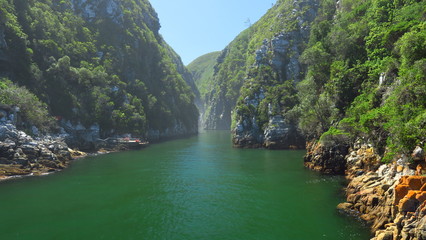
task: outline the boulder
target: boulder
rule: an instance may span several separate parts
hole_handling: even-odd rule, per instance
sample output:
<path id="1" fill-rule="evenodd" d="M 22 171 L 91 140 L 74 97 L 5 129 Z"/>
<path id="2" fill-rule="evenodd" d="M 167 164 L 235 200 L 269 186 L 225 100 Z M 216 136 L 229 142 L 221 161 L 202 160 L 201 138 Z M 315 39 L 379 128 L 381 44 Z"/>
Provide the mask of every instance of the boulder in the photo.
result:
<path id="1" fill-rule="evenodd" d="M 308 152 L 305 156 L 304 161 L 306 167 L 316 170 L 320 171 L 327 174 L 344 174 L 346 169 L 346 161 L 345 157 L 348 153 L 349 146 L 344 144 L 338 144 L 330 146 L 325 146 L 318 142 L 316 143 L 311 143 L 307 145 Z"/>
<path id="2" fill-rule="evenodd" d="M 399 212 L 405 213 L 408 212 L 415 212 L 419 204 L 419 203 L 416 199 L 408 198 L 403 198 L 399 203 L 398 208 Z"/>
<path id="3" fill-rule="evenodd" d="M 414 161 L 424 161 L 425 157 L 424 150 L 419 146 L 417 146 L 413 151 L 411 155 L 411 157 L 412 157 Z"/>
<path id="4" fill-rule="evenodd" d="M 0 141 L 5 141 L 6 139 L 17 140 L 19 135 L 18 131 L 14 125 L 10 124 L 1 124 L 0 127 Z"/>
<path id="5" fill-rule="evenodd" d="M 354 206 L 354 204 L 347 202 L 343 202 L 345 203 L 341 203 L 337 205 L 337 209 L 342 211 L 347 212 L 352 210 Z"/>
<path id="6" fill-rule="evenodd" d="M 393 232 L 389 231 L 386 231 L 382 232 L 378 235 L 376 239 L 379 240 L 393 240 L 394 238 L 393 236 Z"/>
<path id="7" fill-rule="evenodd" d="M 21 131 L 18 131 L 15 126 L 5 123 L 0 123 L 0 165 L 0 179 L 4 179 L 5 177 L 19 175 L 27 175 L 31 173 L 38 175 L 64 168 L 72 158 L 71 154 L 67 146 L 62 139 L 55 139 L 52 137 L 45 137 L 35 140 L 30 136 Z"/>

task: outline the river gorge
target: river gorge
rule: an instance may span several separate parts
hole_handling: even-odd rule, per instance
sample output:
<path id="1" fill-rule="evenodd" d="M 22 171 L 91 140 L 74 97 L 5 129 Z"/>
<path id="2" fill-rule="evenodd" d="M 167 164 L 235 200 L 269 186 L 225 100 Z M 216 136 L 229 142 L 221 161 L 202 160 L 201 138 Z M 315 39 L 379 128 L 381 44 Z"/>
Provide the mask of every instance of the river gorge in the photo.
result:
<path id="1" fill-rule="evenodd" d="M 46 176 L 11 180 L 0 183 L 1 204 L 0 239 L 211 239 L 349 239 L 356 240 L 370 238 L 369 228 L 337 211 L 335 205 L 345 200 L 341 190 L 345 186 L 344 177 L 322 175 L 303 168 L 304 151 L 274 151 L 258 149 L 236 149 L 231 147 L 231 137 L 228 131 L 211 131 L 190 138 L 155 144 L 144 150 L 108 154 L 76 160 L 70 167 L 61 172 Z"/>

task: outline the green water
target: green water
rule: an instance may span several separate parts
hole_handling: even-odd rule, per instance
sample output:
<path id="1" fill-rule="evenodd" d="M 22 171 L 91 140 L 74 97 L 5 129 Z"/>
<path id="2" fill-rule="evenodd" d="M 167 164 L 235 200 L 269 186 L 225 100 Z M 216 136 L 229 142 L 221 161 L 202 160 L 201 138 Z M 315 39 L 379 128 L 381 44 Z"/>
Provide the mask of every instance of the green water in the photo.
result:
<path id="1" fill-rule="evenodd" d="M 303 168 L 303 151 L 277 151 L 232 149 L 228 132 L 208 132 L 189 139 L 179 140 L 153 145 L 144 150 L 112 154 L 78 160 L 68 169 L 63 172 L 43 177 L 26 178 L 0 183 L 0 239 L 132 239 L 197 240 L 206 239 L 229 240 L 322 239 L 369 239 L 368 229 L 352 219 L 338 214 L 334 208 L 342 199 L 340 195 L 343 179 L 339 177 L 326 177 Z"/>

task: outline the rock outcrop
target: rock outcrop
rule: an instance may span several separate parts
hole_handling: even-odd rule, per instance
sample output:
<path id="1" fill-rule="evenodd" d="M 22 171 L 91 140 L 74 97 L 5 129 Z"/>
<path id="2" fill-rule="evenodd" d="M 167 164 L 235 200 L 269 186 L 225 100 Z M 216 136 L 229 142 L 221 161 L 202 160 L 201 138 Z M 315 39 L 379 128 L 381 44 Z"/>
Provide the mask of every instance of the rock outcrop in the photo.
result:
<path id="1" fill-rule="evenodd" d="M 291 108 L 293 103 L 282 98 L 291 98 L 291 91 L 276 93 L 277 88 L 285 88 L 283 84 L 289 81 L 294 86 L 302 80 L 304 69 L 299 59 L 309 38 L 310 24 L 316 17 L 317 7 L 315 1 L 292 1 L 292 12 L 288 14 L 280 14 L 277 21 L 294 22 L 299 26 L 295 29 L 289 28 L 285 28 L 275 34 L 273 37 L 264 39 L 261 46 L 255 51 L 255 61 L 253 66 L 249 67 L 247 78 L 242 88 L 242 97 L 245 101 L 238 101 L 236 109 L 236 113 L 233 119 L 236 123 L 236 127 L 233 131 L 234 146 L 253 147 L 262 146 L 267 148 L 274 149 L 304 148 L 304 139 L 297 129 L 296 125 L 285 118 L 286 110 Z M 268 104 L 267 118 L 267 122 L 259 124 L 251 124 L 254 119 L 259 120 L 265 111 L 260 109 Z M 238 110 L 241 105 L 245 105 L 253 110 L 249 113 Z M 262 88 L 253 87 L 259 83 L 262 83 Z M 276 101 L 277 98 L 281 98 L 281 100 Z"/>
<path id="2" fill-rule="evenodd" d="M 426 176 L 422 176 L 425 160 L 420 147 L 416 148 L 411 156 L 417 156 L 415 165 L 403 154 L 397 161 L 382 165 L 380 156 L 372 145 L 358 143 L 350 148 L 325 147 L 319 143 L 310 143 L 308 147 L 308 151 L 305 161 L 309 160 L 304 164 L 313 169 L 328 173 L 333 173 L 345 171 L 349 183 L 346 189 L 347 201 L 336 206 L 340 211 L 359 218 L 370 224 L 373 235 L 372 240 L 396 239 L 413 240 L 426 239 Z M 412 169 L 417 163 L 417 169 Z"/>
<path id="3" fill-rule="evenodd" d="M 233 135 L 232 139 L 234 147 L 251 148 L 255 148 L 264 147 L 268 149 L 303 149 L 305 145 L 305 141 L 295 126 L 286 122 L 285 118 L 281 115 L 275 114 L 270 110 L 268 116 L 269 121 L 263 129 L 258 123 L 256 115 L 245 115 L 241 114 L 241 117 L 233 130 Z M 263 90 L 261 89 L 259 94 L 255 94 L 253 99 L 246 97 L 245 101 L 245 105 L 252 109 L 256 109 L 260 103 L 265 97 Z M 237 109 L 237 115 L 240 114 Z"/>
<path id="4" fill-rule="evenodd" d="M 346 160 L 345 158 L 348 153 L 349 146 L 345 144 L 325 145 L 320 142 L 311 141 L 307 145 L 307 153 L 305 156 L 304 161 L 305 167 L 328 174 L 344 174 L 346 167 Z"/>
<path id="5" fill-rule="evenodd" d="M 215 86 L 207 96 L 206 109 L 203 125 L 204 129 L 232 129 L 234 137 L 234 145 L 238 147 L 248 147 L 287 148 L 291 146 L 304 146 L 300 142 L 301 135 L 297 133 L 295 125 L 287 121 L 284 115 L 287 108 L 279 105 L 280 110 L 270 115 L 267 120 L 263 116 L 259 117 L 261 111 L 256 111 L 258 104 L 250 115 L 238 112 L 238 107 L 244 104 L 248 106 L 253 104 L 249 103 L 246 98 L 259 104 L 262 99 L 256 99 L 255 95 L 259 96 L 263 95 L 259 88 L 255 93 L 252 85 L 260 85 L 265 86 L 263 96 L 277 94 L 270 92 L 271 88 L 284 83 L 286 81 L 292 81 L 294 85 L 303 78 L 304 70 L 299 58 L 305 47 L 309 37 L 310 24 L 315 18 L 318 7 L 318 0 L 296 0 L 294 1 L 278 1 L 263 18 L 242 33 L 223 50 L 217 59 L 217 63 L 214 68 L 214 74 L 213 81 Z M 284 125 L 280 123 L 275 127 L 275 122 L 283 120 Z M 298 139 L 290 143 L 289 139 Z M 258 123 L 254 124 L 253 119 Z M 271 124 L 267 124 L 268 120 Z"/>
<path id="6" fill-rule="evenodd" d="M 0 179 L 15 176 L 32 175 L 39 175 L 60 170 L 66 167 L 74 157 L 82 154 L 80 153 L 69 149 L 66 143 L 60 138 L 46 137 L 34 139 L 23 132 L 16 129 L 14 125 L 7 123 L 0 123 Z"/>

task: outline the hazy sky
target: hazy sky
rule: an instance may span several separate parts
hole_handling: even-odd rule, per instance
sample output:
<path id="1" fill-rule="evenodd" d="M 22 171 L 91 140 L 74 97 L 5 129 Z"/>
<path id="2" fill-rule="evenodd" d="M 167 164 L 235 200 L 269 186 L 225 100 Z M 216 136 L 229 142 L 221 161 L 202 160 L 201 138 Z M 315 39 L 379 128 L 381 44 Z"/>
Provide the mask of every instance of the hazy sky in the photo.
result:
<path id="1" fill-rule="evenodd" d="M 238 35 L 243 30 L 249 26 L 248 18 L 252 24 L 267 12 L 277 0 L 150 0 L 159 17 L 161 26 L 160 32 L 166 41 L 181 57 L 185 65 L 189 64 L 194 59 L 204 54 L 215 51 L 220 51 Z"/>

